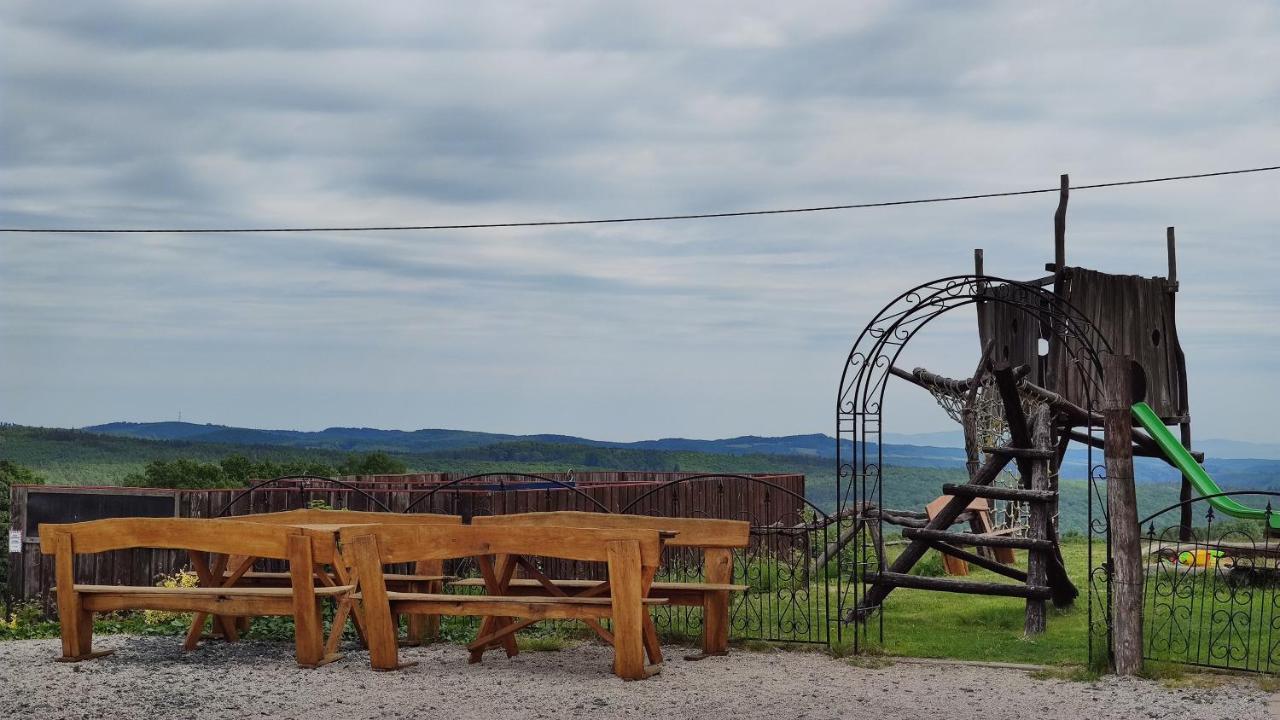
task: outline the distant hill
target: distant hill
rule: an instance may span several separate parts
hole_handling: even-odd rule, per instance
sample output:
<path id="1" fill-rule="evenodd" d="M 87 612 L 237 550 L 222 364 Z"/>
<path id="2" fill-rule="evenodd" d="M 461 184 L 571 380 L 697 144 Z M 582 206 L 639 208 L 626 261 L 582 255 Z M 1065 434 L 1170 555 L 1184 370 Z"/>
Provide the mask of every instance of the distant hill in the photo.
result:
<path id="1" fill-rule="evenodd" d="M 350 451 L 425 452 L 483 446 L 515 441 L 523 441 L 619 448 L 698 452 L 731 455 L 797 455 L 815 457 L 834 457 L 834 439 L 823 434 L 770 437 L 747 436 L 715 440 L 671 438 L 624 443 L 553 434 L 515 435 L 444 429 L 426 429 L 407 431 L 366 428 L 334 427 L 319 431 L 265 430 L 218 425 L 175 422 L 138 423 L 115 422 L 81 428 L 86 432 L 134 438 L 229 444 L 274 445 Z"/>
<path id="2" fill-rule="evenodd" d="M 749 436 L 709 440 L 670 438 L 632 442 L 611 442 L 557 434 L 515 435 L 444 429 L 405 431 L 368 428 L 335 427 L 316 432 L 285 430 L 266 430 L 177 422 L 131 423 L 118 422 L 83 428 L 83 432 L 130 438 L 225 445 L 241 445 L 348 452 L 386 452 L 414 455 L 434 455 L 443 461 L 452 451 L 494 447 L 492 454 L 501 455 L 510 451 L 495 446 L 532 444 L 711 455 L 773 457 L 779 466 L 822 467 L 819 461 L 831 462 L 835 454 L 835 439 L 823 433 L 775 437 Z M 1200 445 L 1208 454 L 1206 466 L 1222 486 L 1232 489 L 1280 489 L 1280 460 L 1239 458 L 1214 454 L 1210 449 L 1232 441 L 1207 440 Z M 964 452 L 958 445 L 934 446 L 918 442 L 884 443 L 880 460 L 885 465 L 927 468 L 955 468 L 963 466 Z M 1164 483 L 1177 481 L 1178 473 L 1157 459 L 1137 458 L 1136 465 L 1138 482 Z M 1073 446 L 1064 464 L 1064 476 L 1087 478 L 1088 457 L 1084 448 Z M 931 433 L 919 435 L 886 434 L 886 440 L 947 440 L 949 433 Z M 1238 443 L 1232 446 L 1237 451 L 1252 449 L 1265 454 L 1270 445 Z M 480 460 L 486 452 L 468 454 L 470 460 Z M 1101 463 L 1101 451 L 1094 451 L 1094 464 Z"/>
<path id="3" fill-rule="evenodd" d="M 0 457 L 29 466 L 55 484 L 118 485 L 127 474 L 140 471 L 148 461 L 181 458 L 212 462 L 236 453 L 255 460 L 312 461 L 336 467 L 349 453 L 379 450 L 392 453 L 412 471 L 478 472 L 540 472 L 582 470 L 618 470 L 746 473 L 793 472 L 807 475 L 809 500 L 826 509 L 834 508 L 833 438 L 820 434 L 775 438 L 750 436 L 718 440 L 667 439 L 629 443 L 612 443 L 555 435 L 516 436 L 451 430 L 391 431 L 357 428 L 333 428 L 316 433 L 249 429 L 185 423 L 114 423 L 80 431 L 0 425 Z M 885 502 L 889 507 L 918 508 L 936 497 L 943 482 L 964 482 L 963 451 L 958 448 L 885 444 L 877 458 L 885 469 Z M 1225 489 L 1280 489 L 1280 461 L 1213 459 L 1208 467 Z M 1138 459 L 1139 501 L 1144 513 L 1177 501 L 1177 474 L 1159 461 Z M 1063 473 L 1063 529 L 1081 529 L 1084 523 L 1086 462 L 1084 451 L 1072 451 Z M 427 447 L 428 451 L 403 452 L 402 447 Z"/>

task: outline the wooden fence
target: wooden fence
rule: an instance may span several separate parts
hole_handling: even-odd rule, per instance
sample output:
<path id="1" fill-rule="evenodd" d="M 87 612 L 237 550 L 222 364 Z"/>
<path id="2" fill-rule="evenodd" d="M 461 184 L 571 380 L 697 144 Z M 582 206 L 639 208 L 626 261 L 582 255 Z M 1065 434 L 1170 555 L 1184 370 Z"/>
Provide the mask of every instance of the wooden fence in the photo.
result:
<path id="1" fill-rule="evenodd" d="M 564 474 L 547 473 L 534 478 L 511 475 L 491 475 L 456 483 L 460 476 L 443 473 L 338 478 L 344 485 L 318 479 L 274 482 L 248 491 L 244 488 L 208 490 L 56 486 L 14 486 L 11 490 L 10 562 L 9 593 L 14 599 L 39 601 L 49 613 L 53 607 L 54 570 L 52 559 L 39 553 L 38 524 L 44 522 L 71 522 L 123 516 L 212 517 L 271 512 L 321 505 L 337 509 L 378 510 L 429 512 L 461 515 L 468 521 L 471 516 L 559 510 L 607 511 L 673 517 L 704 517 L 748 520 L 757 528 L 790 527 L 805 521 L 804 475 L 711 476 L 692 479 L 695 473 L 603 472 Z M 147 585 L 188 565 L 186 553 L 144 549 L 76 556 L 78 583 Z M 753 535 L 755 546 L 788 552 L 792 549 L 772 546 L 793 542 L 784 535 L 766 532 Z M 577 566 L 558 570 L 590 576 L 592 569 Z"/>

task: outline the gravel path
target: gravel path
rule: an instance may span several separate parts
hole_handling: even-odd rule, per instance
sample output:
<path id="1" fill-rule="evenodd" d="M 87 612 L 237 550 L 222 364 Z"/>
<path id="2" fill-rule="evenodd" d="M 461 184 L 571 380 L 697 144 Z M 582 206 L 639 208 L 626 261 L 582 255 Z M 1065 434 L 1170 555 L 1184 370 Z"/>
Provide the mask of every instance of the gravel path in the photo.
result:
<path id="1" fill-rule="evenodd" d="M 174 638 L 107 637 L 96 641 L 96 649 L 117 648 L 113 656 L 77 664 L 54 663 L 59 641 L 0 642 L 0 718 L 236 718 L 262 716 L 277 718 L 550 718 L 581 717 L 786 719 L 859 718 L 890 720 L 930 717 L 993 720 L 1180 718 L 1246 720 L 1268 718 L 1267 695 L 1250 679 L 1228 679 L 1215 688 L 1170 690 L 1154 682 L 1108 679 L 1093 684 L 1033 679 L 1023 670 L 899 663 L 882 669 L 864 669 L 817 653 L 745 652 L 695 663 L 683 661 L 681 648 L 670 648 L 663 673 L 647 681 L 626 683 L 609 674 L 610 649 L 589 644 L 551 653 L 524 653 L 511 661 L 493 653 L 482 664 L 467 666 L 463 647 L 449 645 L 404 649 L 402 657 L 421 664 L 397 673 L 376 673 L 369 669 L 365 652 L 351 651 L 339 662 L 309 672 L 293 665 L 290 645 L 262 643 L 212 644 L 185 655 Z"/>

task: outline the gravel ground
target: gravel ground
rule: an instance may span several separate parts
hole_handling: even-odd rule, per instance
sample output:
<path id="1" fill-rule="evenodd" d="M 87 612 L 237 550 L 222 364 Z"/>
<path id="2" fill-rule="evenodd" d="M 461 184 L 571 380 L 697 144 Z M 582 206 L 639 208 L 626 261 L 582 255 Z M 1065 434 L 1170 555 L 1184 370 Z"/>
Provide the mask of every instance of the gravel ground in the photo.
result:
<path id="1" fill-rule="evenodd" d="M 275 718 L 543 718 L 588 717 L 786 719 L 857 718 L 888 720 L 934 717 L 990 720 L 1192 718 L 1199 720 L 1246 720 L 1268 718 L 1267 697 L 1251 679 L 1227 679 L 1212 689 L 1168 689 L 1155 682 L 1109 679 L 1094 683 L 1033 679 L 1026 671 L 958 665 L 895 664 L 881 669 L 860 668 L 818 653 L 735 651 L 729 656 L 694 663 L 681 660 L 682 648 L 669 648 L 663 673 L 646 681 L 626 683 L 609 674 L 610 649 L 589 643 L 559 652 L 528 652 L 509 660 L 491 653 L 481 665 L 466 665 L 464 648 L 448 645 L 404 649 L 402 657 L 420 664 L 398 673 L 371 672 L 365 653 L 353 650 L 338 662 L 308 672 L 293 665 L 290 645 L 246 642 L 233 645 L 213 643 L 185 655 L 174 638 L 107 637 L 96 641 L 96 649 L 117 648 L 115 655 L 79 664 L 54 663 L 58 641 L 0 642 L 0 718 L 234 718 L 264 716 Z"/>

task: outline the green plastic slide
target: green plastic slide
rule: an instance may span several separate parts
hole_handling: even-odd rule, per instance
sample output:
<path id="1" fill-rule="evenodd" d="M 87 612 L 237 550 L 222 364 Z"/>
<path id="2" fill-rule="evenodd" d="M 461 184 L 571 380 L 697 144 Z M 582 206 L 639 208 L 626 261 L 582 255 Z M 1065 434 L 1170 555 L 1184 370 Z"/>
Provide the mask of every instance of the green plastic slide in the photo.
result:
<path id="1" fill-rule="evenodd" d="M 1213 479 L 1172 434 L 1152 409 L 1143 401 L 1132 406 L 1132 415 L 1152 437 L 1165 455 L 1188 479 L 1197 492 L 1206 497 L 1224 492 Z M 1212 497 L 1207 500 L 1213 508 L 1229 516 L 1251 520 L 1266 520 L 1268 515 L 1265 510 L 1246 506 L 1229 497 Z M 1280 512 L 1273 512 L 1268 520 L 1271 529 L 1280 529 Z"/>

